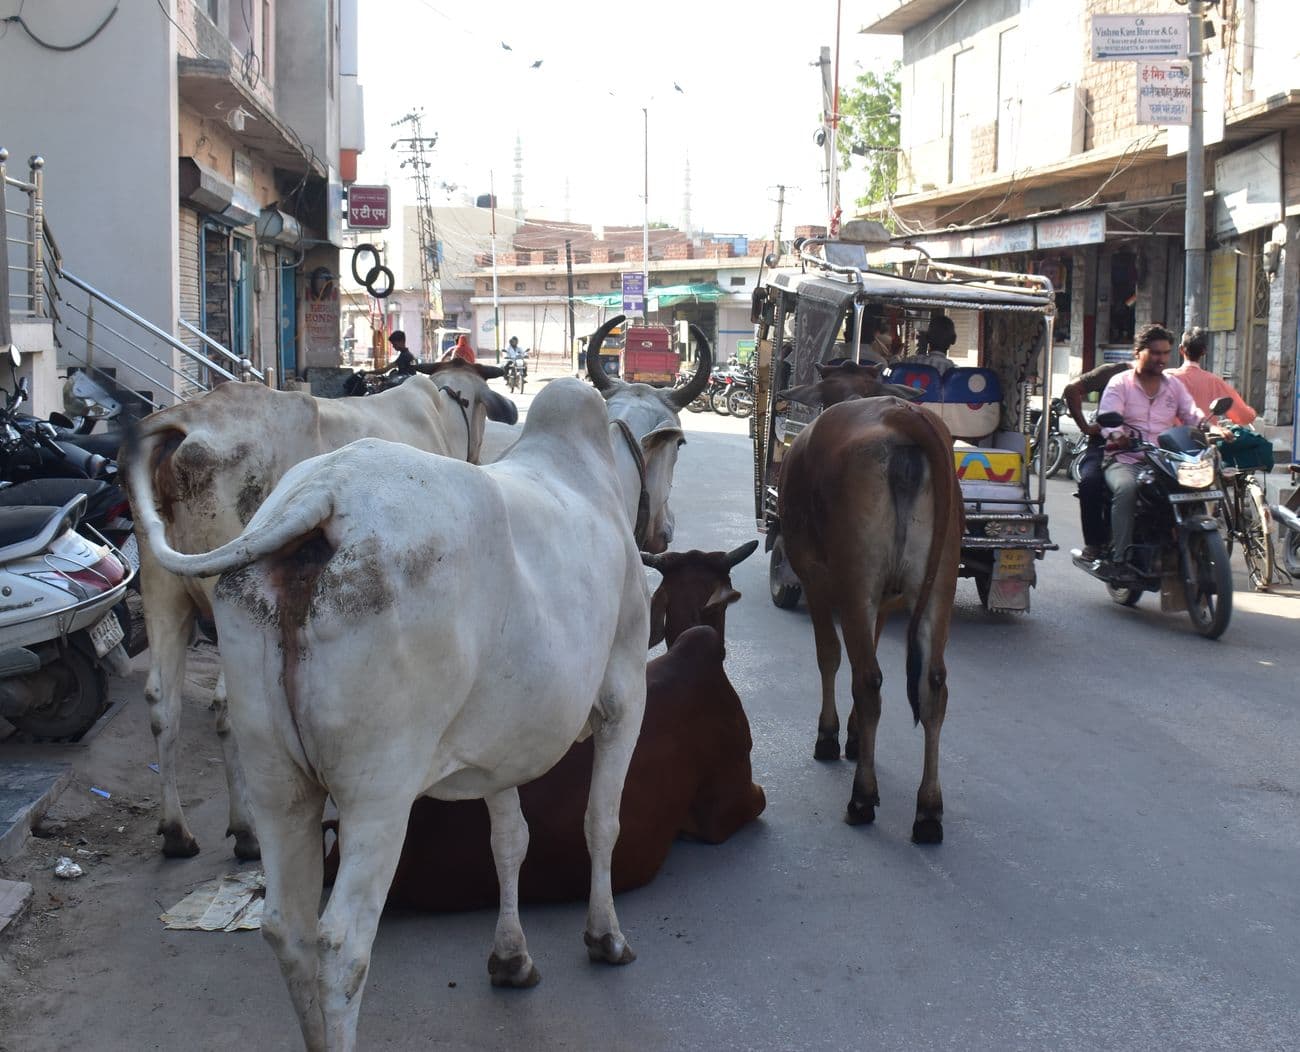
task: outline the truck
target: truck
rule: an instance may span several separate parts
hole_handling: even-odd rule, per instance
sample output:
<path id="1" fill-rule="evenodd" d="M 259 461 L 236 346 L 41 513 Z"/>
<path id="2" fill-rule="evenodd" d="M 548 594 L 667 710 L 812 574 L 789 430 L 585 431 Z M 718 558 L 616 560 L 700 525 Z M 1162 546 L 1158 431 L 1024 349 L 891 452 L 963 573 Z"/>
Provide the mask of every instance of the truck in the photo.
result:
<path id="1" fill-rule="evenodd" d="M 640 382 L 658 386 L 671 386 L 675 381 L 681 365 L 681 361 L 675 346 L 675 334 L 672 328 L 665 326 L 626 326 L 621 377 L 627 382 Z"/>

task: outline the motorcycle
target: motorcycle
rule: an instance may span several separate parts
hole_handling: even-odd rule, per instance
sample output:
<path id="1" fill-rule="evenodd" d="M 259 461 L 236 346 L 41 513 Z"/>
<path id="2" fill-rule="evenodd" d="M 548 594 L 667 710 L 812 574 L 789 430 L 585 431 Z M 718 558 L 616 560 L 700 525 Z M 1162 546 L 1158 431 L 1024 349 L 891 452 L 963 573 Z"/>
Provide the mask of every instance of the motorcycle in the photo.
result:
<path id="1" fill-rule="evenodd" d="M 726 403 L 728 411 L 732 416 L 743 419 L 749 417 L 753 411 L 754 395 L 754 375 L 751 366 L 743 366 L 736 371 L 728 394 Z"/>
<path id="2" fill-rule="evenodd" d="M 1053 398 L 1050 402 L 1047 415 L 1046 439 L 1048 444 L 1045 477 L 1050 478 L 1054 477 L 1066 462 L 1067 450 L 1069 443 L 1061 428 L 1060 420 L 1067 410 L 1064 401 L 1060 398 Z M 1042 409 L 1030 409 L 1031 428 L 1030 432 L 1029 469 L 1032 473 L 1037 470 L 1039 446 L 1044 434 Z"/>
<path id="3" fill-rule="evenodd" d="M 1269 509 L 1275 522 L 1278 526 L 1278 550 L 1283 568 L 1292 579 L 1300 579 L 1300 489 L 1296 489 L 1286 504 L 1271 505 Z M 1291 469 L 1291 479 L 1293 488 L 1300 473 L 1300 464 L 1292 464 Z"/>
<path id="4" fill-rule="evenodd" d="M 0 507 L 0 591 L 9 598 L 0 610 L 0 716 L 34 737 L 60 739 L 79 736 L 91 727 L 107 706 L 107 674 L 127 675 L 130 662 L 123 645 L 124 632 L 113 608 L 122 601 L 132 574 L 124 555 L 101 538 L 95 540 L 77 531 L 88 500 L 80 494 L 62 507 L 30 506 Z"/>
<path id="5" fill-rule="evenodd" d="M 1226 629 L 1232 613 L 1233 587 L 1229 558 L 1215 512 L 1225 498 L 1218 453 L 1198 428 L 1179 426 L 1160 433 L 1154 445 L 1128 428 L 1136 441 L 1130 448 L 1142 454 L 1132 545 L 1126 554 L 1133 571 L 1124 573 L 1115 562 L 1086 560 L 1078 550 L 1072 553 L 1074 565 L 1105 584 L 1112 600 L 1124 606 L 1135 606 L 1144 591 L 1159 591 L 1164 611 L 1186 609 L 1197 633 L 1209 639 L 1219 638 Z M 1121 413 L 1101 413 L 1096 420 L 1104 428 L 1124 427 Z M 1211 404 L 1211 415 L 1221 415 L 1231 403 L 1226 397 Z"/>
<path id="6" fill-rule="evenodd" d="M 527 358 L 516 359 L 507 357 L 504 361 L 504 376 L 509 390 L 512 394 L 517 390 L 522 395 L 527 378 Z"/>

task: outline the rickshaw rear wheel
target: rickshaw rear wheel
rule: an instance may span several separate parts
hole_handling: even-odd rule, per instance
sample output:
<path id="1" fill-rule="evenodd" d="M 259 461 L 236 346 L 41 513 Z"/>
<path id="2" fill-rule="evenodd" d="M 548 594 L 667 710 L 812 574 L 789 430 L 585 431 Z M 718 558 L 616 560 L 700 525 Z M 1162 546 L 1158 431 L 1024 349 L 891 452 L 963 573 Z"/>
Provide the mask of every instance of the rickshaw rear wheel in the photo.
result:
<path id="1" fill-rule="evenodd" d="M 769 591 L 773 604 L 781 609 L 793 609 L 798 605 L 802 592 L 801 586 L 797 584 L 788 584 L 783 582 L 785 563 L 783 540 L 778 536 L 775 540 L 770 554 L 769 567 Z"/>
<path id="2" fill-rule="evenodd" d="M 991 573 L 987 572 L 975 572 L 973 577 L 982 607 L 987 611 L 991 586 Z"/>

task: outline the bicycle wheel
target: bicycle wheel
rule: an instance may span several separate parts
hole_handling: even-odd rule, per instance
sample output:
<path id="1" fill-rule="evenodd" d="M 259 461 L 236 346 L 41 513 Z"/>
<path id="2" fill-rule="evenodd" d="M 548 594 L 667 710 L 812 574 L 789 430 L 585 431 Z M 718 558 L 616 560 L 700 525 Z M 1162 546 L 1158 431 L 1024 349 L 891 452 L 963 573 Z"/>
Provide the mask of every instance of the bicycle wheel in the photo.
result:
<path id="1" fill-rule="evenodd" d="M 1271 532 L 1271 520 L 1257 479 L 1252 475 L 1245 484 L 1241 500 L 1241 521 L 1239 525 L 1244 557 L 1252 586 L 1258 591 L 1267 591 L 1272 581 L 1275 561 Z"/>

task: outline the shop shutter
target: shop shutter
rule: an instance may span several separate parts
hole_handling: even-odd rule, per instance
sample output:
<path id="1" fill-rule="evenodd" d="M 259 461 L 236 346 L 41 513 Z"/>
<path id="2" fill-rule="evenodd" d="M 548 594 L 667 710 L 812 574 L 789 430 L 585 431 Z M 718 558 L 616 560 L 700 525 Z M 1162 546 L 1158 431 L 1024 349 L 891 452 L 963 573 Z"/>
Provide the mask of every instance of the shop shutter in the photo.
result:
<path id="1" fill-rule="evenodd" d="M 179 215 L 179 305 L 180 317 L 197 328 L 202 328 L 202 307 L 200 217 L 195 210 L 181 205 Z M 201 382 L 201 368 L 191 357 L 182 355 L 180 366 L 184 379 L 195 385 Z M 181 326 L 177 336 L 184 343 L 201 354 L 203 350 L 200 339 Z M 184 395 L 192 397 L 196 390 L 187 382 L 177 386 L 177 390 Z"/>

